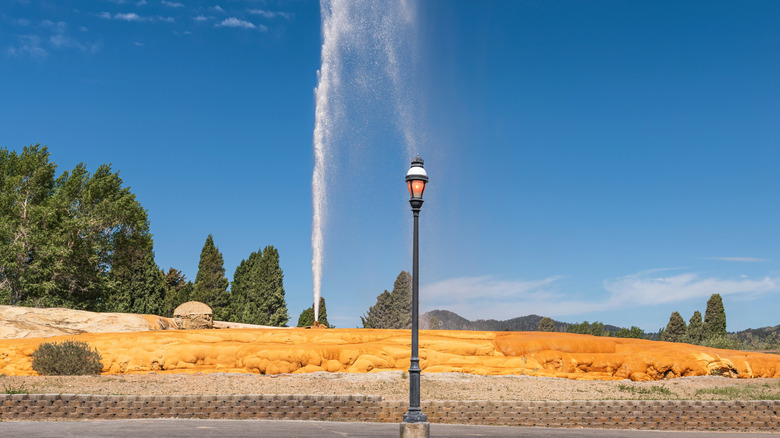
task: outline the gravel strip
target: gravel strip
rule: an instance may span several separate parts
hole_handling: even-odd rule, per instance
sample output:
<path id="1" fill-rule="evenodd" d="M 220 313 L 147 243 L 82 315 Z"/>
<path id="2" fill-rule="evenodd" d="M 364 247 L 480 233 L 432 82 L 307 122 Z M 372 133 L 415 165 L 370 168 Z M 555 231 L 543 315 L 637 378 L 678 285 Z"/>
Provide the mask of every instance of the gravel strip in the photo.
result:
<path id="1" fill-rule="evenodd" d="M 232 394 L 310 394 L 339 395 L 350 394 L 381 395 L 385 401 L 403 401 L 408 399 L 409 381 L 406 372 L 393 371 L 361 374 L 341 373 L 325 373 L 266 375 L 227 373 L 191 374 L 137 374 L 86 376 L 0 376 L 0 393 L 23 393 L 131 395 L 209 395 Z M 780 379 L 731 379 L 723 377 L 690 377 L 648 382 L 571 380 L 565 379 L 522 376 L 482 376 L 458 373 L 422 373 L 422 400 L 483 400 L 506 401 L 537 400 L 665 400 L 780 400 Z"/>

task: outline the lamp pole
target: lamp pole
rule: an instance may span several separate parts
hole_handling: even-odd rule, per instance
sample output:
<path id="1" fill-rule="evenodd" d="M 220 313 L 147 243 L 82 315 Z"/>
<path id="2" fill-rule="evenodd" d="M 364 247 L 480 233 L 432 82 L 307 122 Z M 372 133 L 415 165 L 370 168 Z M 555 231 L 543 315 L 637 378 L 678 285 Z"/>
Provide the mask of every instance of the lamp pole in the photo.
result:
<path id="1" fill-rule="evenodd" d="M 419 292 L 419 240 L 418 225 L 419 215 L 423 202 L 422 196 L 428 181 L 427 173 L 424 169 L 422 159 L 418 154 L 411 163 L 411 167 L 407 173 L 406 179 L 410 195 L 410 199 L 414 220 L 413 243 L 412 302 L 411 356 L 409 372 L 410 386 L 410 404 L 408 412 L 404 414 L 401 432 L 401 436 L 429 436 L 429 430 L 426 416 L 422 413 L 420 405 L 420 375 L 421 369 L 419 365 L 418 348 Z M 424 431 L 418 426 L 415 433 L 405 435 L 404 423 L 422 423 Z"/>

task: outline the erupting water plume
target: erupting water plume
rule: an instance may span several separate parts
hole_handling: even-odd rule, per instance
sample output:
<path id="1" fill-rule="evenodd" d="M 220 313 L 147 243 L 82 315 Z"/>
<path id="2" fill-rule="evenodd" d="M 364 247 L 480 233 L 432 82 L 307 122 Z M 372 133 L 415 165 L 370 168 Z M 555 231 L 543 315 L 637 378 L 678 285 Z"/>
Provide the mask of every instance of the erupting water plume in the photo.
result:
<path id="1" fill-rule="evenodd" d="M 319 305 L 322 283 L 324 240 L 327 212 L 329 170 L 339 147 L 355 147 L 356 142 L 346 140 L 344 134 L 358 125 L 353 117 L 363 109 L 361 99 L 387 98 L 393 105 L 396 126 L 399 130 L 405 147 L 403 161 L 417 151 L 416 118 L 411 108 L 412 94 L 407 76 L 415 37 L 414 24 L 415 9 L 410 0 L 321 0 L 322 32 L 321 67 L 318 73 L 318 84 L 315 90 L 316 109 L 313 141 L 314 167 L 312 182 L 313 211 L 312 238 L 313 307 L 315 320 L 319 319 Z"/>

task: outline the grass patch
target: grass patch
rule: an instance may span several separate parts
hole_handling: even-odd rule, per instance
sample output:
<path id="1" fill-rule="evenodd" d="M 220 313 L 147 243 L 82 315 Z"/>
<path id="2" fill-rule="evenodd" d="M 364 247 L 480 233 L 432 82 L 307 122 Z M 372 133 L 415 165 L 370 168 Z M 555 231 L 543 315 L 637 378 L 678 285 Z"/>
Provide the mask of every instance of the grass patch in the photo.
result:
<path id="1" fill-rule="evenodd" d="M 619 391 L 629 392 L 636 395 L 664 395 L 669 396 L 673 395 L 671 390 L 663 386 L 658 385 L 654 385 L 648 388 L 636 386 L 622 384 L 618 386 Z"/>
<path id="2" fill-rule="evenodd" d="M 9 385 L 4 385 L 4 393 L 7 394 L 13 395 L 14 394 L 30 394 L 30 390 L 31 389 L 27 388 L 23 383 L 17 386 Z"/>
<path id="3" fill-rule="evenodd" d="M 697 396 L 702 396 L 704 395 L 713 396 L 720 399 L 737 400 L 780 400 L 780 393 L 763 388 L 771 388 L 769 384 L 764 384 L 762 388 L 751 386 L 742 386 L 744 387 L 733 386 L 698 389 L 695 394 Z"/>

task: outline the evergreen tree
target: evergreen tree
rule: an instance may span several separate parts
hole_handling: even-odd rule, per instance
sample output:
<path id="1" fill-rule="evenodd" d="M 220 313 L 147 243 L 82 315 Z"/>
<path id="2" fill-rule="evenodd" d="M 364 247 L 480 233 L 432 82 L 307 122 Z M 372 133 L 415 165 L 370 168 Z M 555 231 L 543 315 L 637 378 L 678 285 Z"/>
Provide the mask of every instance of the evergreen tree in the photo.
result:
<path id="1" fill-rule="evenodd" d="M 543 332 L 555 332 L 556 330 L 554 322 L 551 318 L 547 317 L 543 317 L 540 321 L 538 325 L 538 331 Z"/>
<path id="2" fill-rule="evenodd" d="M 703 324 L 702 317 L 701 313 L 697 309 L 693 314 L 689 321 L 689 323 L 686 335 L 686 342 L 698 345 L 703 341 Z"/>
<path id="3" fill-rule="evenodd" d="M 215 320 L 222 320 L 228 315 L 229 295 L 227 291 L 228 281 L 225 277 L 224 258 L 214 243 L 213 236 L 209 234 L 203 247 L 200 257 L 197 273 L 191 298 L 193 300 L 202 302 L 212 308 L 213 314 Z"/>
<path id="4" fill-rule="evenodd" d="M 253 269 L 257 271 L 256 275 L 259 283 L 259 290 L 255 299 L 249 298 L 250 305 L 244 308 L 244 319 L 254 324 L 277 326 L 286 326 L 289 318 L 285 300 L 285 293 L 283 283 L 283 272 L 280 266 L 278 251 L 272 246 L 266 246 L 263 250 L 262 254 Z M 256 308 L 257 310 L 246 310 Z"/>
<path id="5" fill-rule="evenodd" d="M 386 290 L 377 297 L 377 301 L 375 305 L 370 307 L 366 315 L 360 317 L 364 328 L 387 328 L 392 321 L 392 300 L 390 292 Z"/>
<path id="6" fill-rule="evenodd" d="M 704 339 L 708 339 L 727 336 L 726 327 L 726 315 L 722 299 L 719 294 L 713 294 L 708 301 L 704 316 L 703 329 L 703 335 Z"/>
<path id="7" fill-rule="evenodd" d="M 306 309 L 300 314 L 297 327 L 305 327 L 312 326 L 315 321 L 314 316 L 314 311 L 313 306 Z M 327 319 L 327 314 L 324 297 L 320 297 L 318 322 L 330 328 L 334 328 L 329 323 Z"/>
<path id="8" fill-rule="evenodd" d="M 395 280 L 390 300 L 391 302 L 391 319 L 387 328 L 398 329 L 411 329 L 412 319 L 411 315 L 412 309 L 412 279 L 410 274 L 405 271 L 401 271 Z"/>
<path id="9" fill-rule="evenodd" d="M 252 252 L 248 258 L 240 262 L 233 275 L 233 281 L 231 285 L 231 300 L 229 321 L 247 323 L 251 324 L 258 320 L 258 303 L 261 299 L 261 281 L 259 274 L 258 262 L 263 254 L 259 252 Z"/>
<path id="10" fill-rule="evenodd" d="M 115 312 L 145 314 L 160 314 L 164 303 L 165 289 L 164 277 L 155 262 L 153 252 L 149 251 L 129 269 L 115 286 L 118 290 L 110 296 L 111 310 Z"/>
<path id="11" fill-rule="evenodd" d="M 676 311 L 671 314 L 669 322 L 667 325 L 663 335 L 663 341 L 670 342 L 683 342 L 686 332 L 686 324 L 679 312 Z"/>
<path id="12" fill-rule="evenodd" d="M 186 281 L 186 278 L 181 271 L 175 269 L 171 266 L 167 273 L 160 271 L 164 276 L 165 295 L 164 302 L 161 311 L 161 316 L 171 317 L 176 307 L 190 300 L 189 295 L 192 289 L 192 283 Z"/>

